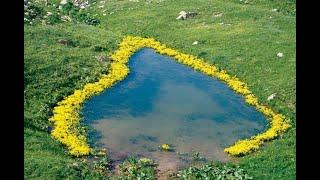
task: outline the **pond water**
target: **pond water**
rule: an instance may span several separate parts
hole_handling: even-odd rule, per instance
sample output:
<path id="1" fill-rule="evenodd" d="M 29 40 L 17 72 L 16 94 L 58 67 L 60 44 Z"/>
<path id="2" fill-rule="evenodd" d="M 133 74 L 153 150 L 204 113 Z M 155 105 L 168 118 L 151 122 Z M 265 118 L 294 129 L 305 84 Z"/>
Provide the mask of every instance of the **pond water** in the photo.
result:
<path id="1" fill-rule="evenodd" d="M 84 123 L 90 125 L 96 132 L 91 138 L 102 148 L 106 148 L 108 154 L 112 160 L 119 163 L 132 154 L 153 159 L 159 164 L 158 168 L 162 170 L 175 170 L 187 166 L 193 150 L 199 152 L 201 157 L 210 160 L 228 161 L 227 155 L 223 152 L 224 148 L 234 144 L 236 140 L 249 137 L 263 131 L 265 127 L 265 117 L 252 107 L 246 104 L 243 97 L 237 94 L 224 83 L 214 78 L 205 75 L 177 62 L 171 58 L 156 53 L 153 49 L 143 48 L 136 52 L 129 60 L 130 73 L 125 79 L 103 93 L 86 101 L 83 108 Z M 165 143 L 170 144 L 174 151 L 167 152 L 159 151 L 158 146 Z"/>

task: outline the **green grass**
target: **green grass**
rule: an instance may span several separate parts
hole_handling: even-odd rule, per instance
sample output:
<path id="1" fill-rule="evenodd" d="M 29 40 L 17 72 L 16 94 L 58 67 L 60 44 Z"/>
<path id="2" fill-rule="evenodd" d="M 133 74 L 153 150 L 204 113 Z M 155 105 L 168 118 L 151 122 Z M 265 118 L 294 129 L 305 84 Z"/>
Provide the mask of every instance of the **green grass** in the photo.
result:
<path id="1" fill-rule="evenodd" d="M 115 50 L 117 42 L 114 40 L 119 38 L 116 34 L 103 30 L 97 31 L 90 26 L 86 25 L 75 25 L 75 24 L 66 28 L 58 25 L 54 26 L 45 26 L 25 27 L 25 50 L 24 73 L 25 82 L 24 99 L 24 123 L 25 131 L 24 135 L 25 169 L 25 179 L 47 179 L 66 179 L 63 177 L 73 177 L 69 174 L 74 171 L 68 166 L 77 160 L 69 157 L 63 147 L 49 136 L 47 132 L 48 126 L 48 118 L 51 114 L 53 106 L 65 96 L 80 88 L 88 82 L 94 81 L 98 75 L 106 71 L 108 67 L 93 57 L 102 53 L 94 51 L 96 46 L 106 47 L 107 51 L 111 52 Z M 76 47 L 71 47 L 58 43 L 59 39 L 67 39 L 73 41 Z M 95 30 L 95 34 L 89 33 Z M 88 176 L 92 175 L 91 171 Z"/>
<path id="2" fill-rule="evenodd" d="M 80 179 L 97 179 L 98 175 L 85 166 L 81 169 L 76 169 L 69 165 L 78 160 L 68 156 L 64 148 L 47 134 L 48 120 L 55 104 L 65 96 L 82 87 L 85 83 L 94 81 L 100 73 L 106 72 L 107 66 L 92 57 L 103 54 L 108 55 L 117 49 L 117 45 L 125 35 L 153 37 L 171 47 L 202 58 L 208 62 L 214 64 L 247 83 L 260 100 L 274 109 L 290 118 L 293 126 L 284 136 L 267 145 L 258 152 L 248 156 L 234 159 L 234 163 L 238 164 L 256 179 L 295 179 L 296 173 L 296 132 L 295 128 L 296 110 L 296 31 L 295 0 L 278 1 L 274 0 L 249 0 L 248 5 L 237 0 L 219 0 L 215 1 L 201 0 L 165 0 L 161 2 L 157 0 L 153 0 L 148 5 L 146 0 L 135 2 L 109 0 L 104 8 L 99 8 L 100 0 L 86 11 L 102 22 L 99 26 L 93 26 L 71 22 L 60 23 L 50 26 L 25 26 L 24 31 L 25 54 L 24 63 L 25 88 L 24 92 L 25 156 L 25 179 Z M 198 16 L 192 19 L 181 21 L 175 19 L 181 10 L 198 12 Z M 70 47 L 58 43 L 59 39 L 68 39 L 74 43 L 75 47 Z M 273 93 L 277 93 L 275 99 L 267 102 L 267 97 Z M 275 55 L 279 52 L 284 53 L 284 58 L 279 58 Z M 222 17 L 214 17 L 212 13 L 222 13 Z M 195 41 L 199 41 L 199 45 L 191 45 Z M 278 8 L 278 12 L 271 11 Z"/>

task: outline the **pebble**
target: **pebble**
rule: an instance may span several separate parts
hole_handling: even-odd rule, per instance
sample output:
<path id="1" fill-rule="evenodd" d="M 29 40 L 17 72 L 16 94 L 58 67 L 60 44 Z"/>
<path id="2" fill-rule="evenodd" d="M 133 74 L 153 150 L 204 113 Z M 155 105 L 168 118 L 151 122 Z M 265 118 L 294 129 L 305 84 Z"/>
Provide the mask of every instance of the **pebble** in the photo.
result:
<path id="1" fill-rule="evenodd" d="M 276 54 L 278 55 L 277 56 L 281 58 L 282 56 L 283 58 L 284 54 L 280 52 Z"/>
<path id="2" fill-rule="evenodd" d="M 276 95 L 276 93 L 274 93 L 270 95 L 267 99 L 267 101 L 269 101 L 273 99 L 274 99 L 274 98 Z"/>

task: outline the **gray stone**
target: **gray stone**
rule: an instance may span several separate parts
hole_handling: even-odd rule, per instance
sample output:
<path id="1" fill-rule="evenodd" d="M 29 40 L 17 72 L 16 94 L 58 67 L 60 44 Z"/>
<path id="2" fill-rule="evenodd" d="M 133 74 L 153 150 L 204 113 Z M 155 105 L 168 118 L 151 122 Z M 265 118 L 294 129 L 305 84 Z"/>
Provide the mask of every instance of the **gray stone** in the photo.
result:
<path id="1" fill-rule="evenodd" d="M 67 0 L 63 0 L 59 3 L 62 5 L 67 4 Z"/>
<path id="2" fill-rule="evenodd" d="M 274 99 L 274 98 L 276 95 L 276 93 L 274 93 L 270 95 L 267 99 L 267 101 L 269 101 L 273 99 Z"/>
<path id="3" fill-rule="evenodd" d="M 67 21 L 71 21 L 71 18 L 69 16 L 63 15 L 62 17 L 61 15 L 61 20 L 66 22 Z"/>
<path id="4" fill-rule="evenodd" d="M 278 55 L 277 56 L 281 58 L 285 55 L 284 54 L 280 52 L 276 54 Z"/>
<path id="5" fill-rule="evenodd" d="M 189 18 L 192 18 L 196 16 L 198 14 L 195 12 L 188 12 L 182 11 L 178 14 L 180 15 L 175 19 L 182 20 Z"/>
<path id="6" fill-rule="evenodd" d="M 64 39 L 60 39 L 58 42 L 61 44 L 62 44 L 73 47 L 75 46 L 72 41 Z"/>

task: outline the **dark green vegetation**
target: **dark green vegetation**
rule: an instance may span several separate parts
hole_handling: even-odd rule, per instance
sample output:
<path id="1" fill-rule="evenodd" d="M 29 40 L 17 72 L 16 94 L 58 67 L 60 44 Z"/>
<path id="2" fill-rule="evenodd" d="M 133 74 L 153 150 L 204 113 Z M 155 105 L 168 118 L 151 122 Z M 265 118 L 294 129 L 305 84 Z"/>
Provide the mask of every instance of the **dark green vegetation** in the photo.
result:
<path id="1" fill-rule="evenodd" d="M 122 38 L 128 35 L 148 37 L 153 37 L 171 47 L 192 55 L 196 55 L 238 77 L 249 85 L 251 89 L 263 103 L 268 104 L 278 112 L 282 113 L 291 119 L 293 127 L 282 137 L 269 144 L 258 152 L 245 157 L 232 159 L 238 165 L 255 179 L 295 179 L 296 173 L 296 123 L 296 33 L 295 0 L 247 0 L 219 0 L 215 1 L 201 0 L 141 0 L 139 2 L 107 0 L 104 8 L 98 6 L 104 5 L 98 1 L 89 1 L 91 5 L 87 10 L 75 12 L 78 16 L 69 14 L 72 22 L 63 22 L 56 11 L 59 0 L 51 0 L 46 8 L 42 2 L 38 8 L 32 8 L 40 15 L 28 14 L 34 23 L 26 22 L 24 30 L 25 53 L 24 58 L 24 98 L 24 128 L 24 153 L 25 179 L 97 179 L 101 176 L 89 166 L 77 159 L 70 157 L 62 146 L 48 135 L 48 120 L 55 104 L 65 96 L 82 87 L 85 83 L 95 81 L 100 73 L 106 72 L 108 65 L 93 57 L 103 55 L 107 56 L 113 52 Z M 181 10 L 199 12 L 195 18 L 181 21 L 175 19 Z M 54 16 L 49 18 L 50 25 L 41 22 L 49 10 Z M 62 38 L 71 41 L 73 45 L 58 43 Z M 276 92 L 275 99 L 267 101 L 268 96 Z M 277 57 L 278 52 L 285 54 L 282 58 Z M 191 45 L 195 41 L 199 41 L 198 45 Z M 80 15 L 84 12 L 90 13 L 86 15 Z"/>
<path id="2" fill-rule="evenodd" d="M 185 169 L 180 171 L 177 175 L 178 179 L 188 180 L 209 179 L 236 179 L 247 180 L 252 179 L 252 177 L 248 175 L 246 171 L 242 169 L 238 166 L 230 165 L 231 164 L 225 165 L 214 161 L 209 163 L 203 164 L 196 166 L 192 165 L 189 167 Z"/>

